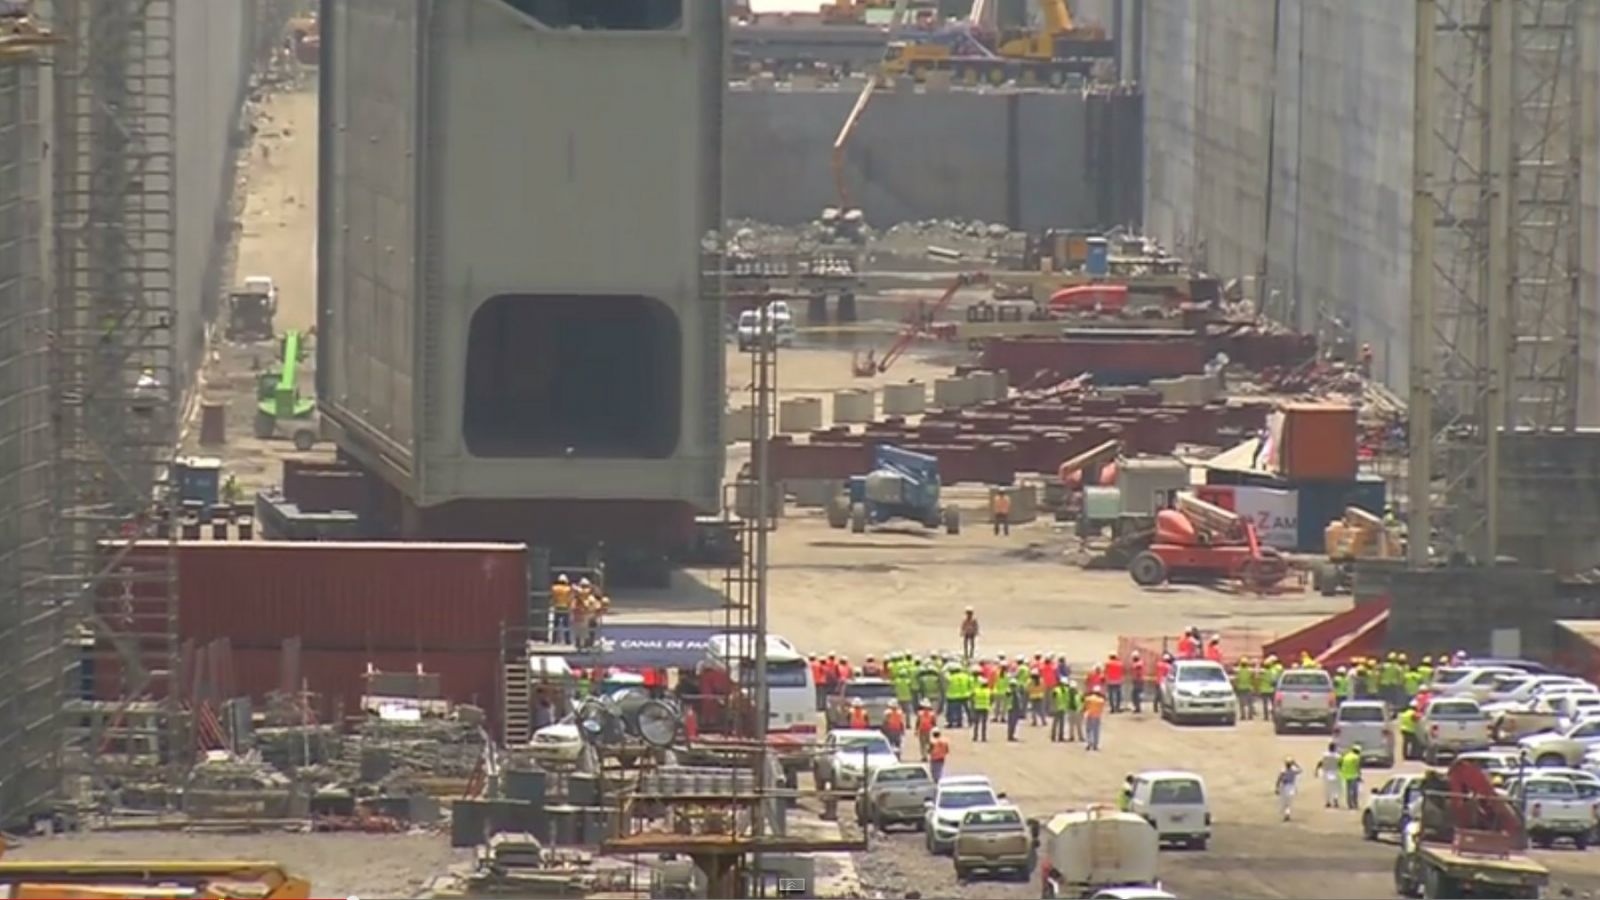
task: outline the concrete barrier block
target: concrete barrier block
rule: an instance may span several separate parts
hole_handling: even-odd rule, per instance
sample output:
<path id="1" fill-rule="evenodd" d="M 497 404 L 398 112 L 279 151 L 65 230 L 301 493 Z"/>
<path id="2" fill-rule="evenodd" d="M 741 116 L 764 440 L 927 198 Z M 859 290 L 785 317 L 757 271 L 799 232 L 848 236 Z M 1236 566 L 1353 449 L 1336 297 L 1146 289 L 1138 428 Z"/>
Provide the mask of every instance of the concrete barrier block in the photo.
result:
<path id="1" fill-rule="evenodd" d="M 791 496 L 796 507 L 803 508 L 826 508 L 829 502 L 843 491 L 845 482 L 837 479 L 792 479 L 785 482 L 787 493 Z"/>
<path id="2" fill-rule="evenodd" d="M 795 434 L 804 433 L 821 428 L 823 419 L 821 398 L 803 397 L 780 401 L 778 413 L 778 431 L 782 433 Z"/>
<path id="3" fill-rule="evenodd" d="M 865 389 L 850 389 L 833 393 L 833 424 L 858 424 L 872 421 L 875 410 L 875 395 L 873 391 Z"/>
<path id="4" fill-rule="evenodd" d="M 886 385 L 883 389 L 883 413 L 888 416 L 922 414 L 927 408 L 927 392 L 925 384 L 913 381 L 901 384 Z"/>
<path id="5" fill-rule="evenodd" d="M 1005 399 L 1003 386 L 995 372 L 984 370 L 968 373 L 967 379 L 972 385 L 974 403 L 985 403 Z"/>
<path id="6" fill-rule="evenodd" d="M 755 435 L 755 408 L 747 406 L 736 408 L 726 413 L 724 421 L 725 442 L 730 443 L 751 442 Z"/>
<path id="7" fill-rule="evenodd" d="M 934 406 L 946 409 L 958 409 L 970 406 L 974 404 L 973 386 L 967 378 L 939 378 L 934 381 Z"/>

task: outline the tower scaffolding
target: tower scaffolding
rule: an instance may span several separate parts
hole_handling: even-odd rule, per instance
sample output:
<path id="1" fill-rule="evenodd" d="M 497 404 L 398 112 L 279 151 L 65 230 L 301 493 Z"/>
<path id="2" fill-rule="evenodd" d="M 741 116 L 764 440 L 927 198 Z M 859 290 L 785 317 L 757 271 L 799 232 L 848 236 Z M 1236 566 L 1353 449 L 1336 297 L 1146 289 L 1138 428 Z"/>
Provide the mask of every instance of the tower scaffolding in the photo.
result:
<path id="1" fill-rule="evenodd" d="M 1500 434 L 1506 426 L 1569 427 L 1577 422 L 1579 287 L 1578 277 L 1577 18 L 1582 0 L 1416 0 L 1416 41 L 1409 491 L 1410 558 L 1414 565 L 1427 564 L 1432 550 L 1489 561 L 1500 549 Z"/>
<path id="2" fill-rule="evenodd" d="M 57 596 L 73 617 L 64 641 L 69 652 L 64 763 L 99 786 L 107 776 L 170 780 L 192 751 L 178 693 L 177 580 L 177 498 L 170 479 L 179 425 L 175 317 L 174 0 L 56 0 L 56 29 L 64 41 L 57 53 L 55 136 L 56 297 L 52 327 L 55 518 L 53 573 Z"/>

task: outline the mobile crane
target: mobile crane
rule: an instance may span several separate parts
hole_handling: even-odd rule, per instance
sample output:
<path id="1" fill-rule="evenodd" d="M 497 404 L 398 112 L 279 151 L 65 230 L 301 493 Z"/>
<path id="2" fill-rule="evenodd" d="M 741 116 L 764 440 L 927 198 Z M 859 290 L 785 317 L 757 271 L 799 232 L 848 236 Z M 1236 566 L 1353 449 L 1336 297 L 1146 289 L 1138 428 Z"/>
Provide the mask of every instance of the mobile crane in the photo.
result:
<path id="1" fill-rule="evenodd" d="M 1035 0 L 1043 21 L 1042 28 L 1000 33 L 989 25 L 988 4 L 982 0 L 975 4 L 973 18 L 922 41 L 891 41 L 883 69 L 890 76 L 908 76 L 920 81 L 933 71 L 950 72 L 956 82 L 1002 84 L 1008 81 L 1063 86 L 1071 75 L 1090 75 L 1096 62 L 1114 56 L 1114 45 L 1101 28 L 1080 26 L 1073 18 L 1065 0 Z"/>

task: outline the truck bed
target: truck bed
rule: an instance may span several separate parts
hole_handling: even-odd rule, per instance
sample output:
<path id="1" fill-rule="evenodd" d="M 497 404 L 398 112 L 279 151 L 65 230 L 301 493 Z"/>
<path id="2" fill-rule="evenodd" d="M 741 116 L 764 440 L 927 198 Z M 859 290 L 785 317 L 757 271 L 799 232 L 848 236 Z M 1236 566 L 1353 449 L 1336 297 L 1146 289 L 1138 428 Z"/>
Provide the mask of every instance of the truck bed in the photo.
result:
<path id="1" fill-rule="evenodd" d="M 1436 844 L 1424 844 L 1417 848 L 1419 855 L 1427 862 L 1445 870 L 1451 877 L 1463 880 L 1496 883 L 1543 884 L 1548 881 L 1550 873 L 1546 867 L 1526 855 L 1518 853 L 1502 856 L 1459 852 L 1450 845 Z"/>

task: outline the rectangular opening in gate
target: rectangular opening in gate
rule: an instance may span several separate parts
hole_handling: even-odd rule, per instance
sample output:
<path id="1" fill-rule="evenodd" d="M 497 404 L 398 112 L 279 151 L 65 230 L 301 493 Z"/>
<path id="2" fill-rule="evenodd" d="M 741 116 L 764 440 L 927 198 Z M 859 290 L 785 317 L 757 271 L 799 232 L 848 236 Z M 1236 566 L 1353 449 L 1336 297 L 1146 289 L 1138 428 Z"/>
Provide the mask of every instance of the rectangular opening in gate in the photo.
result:
<path id="1" fill-rule="evenodd" d="M 481 457 L 667 458 L 676 450 L 680 434 L 681 328 L 675 312 L 657 299 L 634 295 L 499 295 L 482 304 L 470 324 L 464 410 L 464 437 L 469 453 Z"/>

